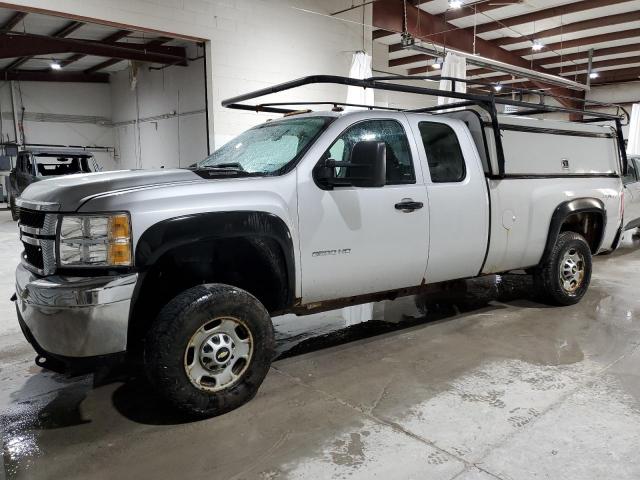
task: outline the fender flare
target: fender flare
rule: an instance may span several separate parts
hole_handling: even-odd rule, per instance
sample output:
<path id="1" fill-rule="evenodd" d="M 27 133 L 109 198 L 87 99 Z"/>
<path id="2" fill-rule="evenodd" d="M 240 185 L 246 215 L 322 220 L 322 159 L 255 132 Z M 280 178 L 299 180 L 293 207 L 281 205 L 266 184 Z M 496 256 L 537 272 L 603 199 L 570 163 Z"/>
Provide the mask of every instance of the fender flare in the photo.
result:
<path id="1" fill-rule="evenodd" d="M 604 235 L 604 229 L 607 220 L 606 211 L 604 204 L 601 200 L 594 198 L 578 198 L 572 200 L 566 201 L 558 205 L 552 215 L 548 236 L 542 258 L 542 262 L 546 259 L 552 250 L 559 235 L 563 222 L 571 215 L 577 213 L 597 213 L 602 216 L 603 228 L 603 235 L 593 253 L 594 255 L 600 248 Z"/>
<path id="2" fill-rule="evenodd" d="M 295 258 L 293 242 L 289 228 L 281 218 L 271 213 L 255 211 L 232 211 L 228 212 L 212 212 L 192 214 L 165 219 L 151 226 L 143 232 L 137 243 L 135 251 L 135 264 L 137 268 L 143 271 L 155 264 L 164 254 L 176 248 L 203 241 L 225 238 L 252 237 L 256 238 L 265 237 L 275 240 L 282 250 L 286 267 L 287 302 L 288 305 L 293 305 L 295 296 Z"/>

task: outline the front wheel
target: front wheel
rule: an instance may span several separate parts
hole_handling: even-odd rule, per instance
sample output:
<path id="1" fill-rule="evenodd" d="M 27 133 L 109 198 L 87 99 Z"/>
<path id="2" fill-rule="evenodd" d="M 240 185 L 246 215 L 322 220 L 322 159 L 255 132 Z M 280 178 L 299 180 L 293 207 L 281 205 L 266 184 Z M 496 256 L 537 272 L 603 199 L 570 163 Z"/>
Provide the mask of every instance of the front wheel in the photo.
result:
<path id="1" fill-rule="evenodd" d="M 253 398 L 267 373 L 274 355 L 275 347 L 273 328 L 268 312 L 258 300 L 246 291 L 224 284 L 210 284 L 190 288 L 173 299 L 164 307 L 146 335 L 144 348 L 145 370 L 150 383 L 173 406 L 195 417 L 209 417 L 233 410 Z"/>
<path id="2" fill-rule="evenodd" d="M 568 231 L 560 234 L 549 256 L 540 266 L 535 275 L 536 283 L 545 301 L 557 305 L 570 305 L 578 303 L 586 292 L 590 283 L 592 268 L 592 257 L 590 248 L 585 239 L 578 233 Z"/>

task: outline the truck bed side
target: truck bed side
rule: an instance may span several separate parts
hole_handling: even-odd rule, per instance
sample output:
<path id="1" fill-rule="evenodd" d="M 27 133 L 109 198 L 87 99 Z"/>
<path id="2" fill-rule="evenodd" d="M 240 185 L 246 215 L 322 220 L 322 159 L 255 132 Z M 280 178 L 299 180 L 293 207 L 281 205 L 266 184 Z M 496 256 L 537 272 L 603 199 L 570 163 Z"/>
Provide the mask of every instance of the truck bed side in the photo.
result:
<path id="1" fill-rule="evenodd" d="M 471 133 L 485 168 L 491 205 L 490 246 L 482 273 L 492 273 L 535 266 L 539 263 L 545 250 L 554 213 L 559 206 L 578 199 L 595 199 L 600 202 L 604 210 L 602 222 L 604 231 L 599 246 L 599 251 L 611 249 L 620 225 L 621 185 L 620 174 L 621 170 L 616 135 L 609 127 L 515 117 L 500 116 L 501 137 L 505 158 L 505 177 L 497 176 L 498 169 L 493 132 L 481 113 L 465 110 L 446 114 L 464 121 Z"/>
<path id="2" fill-rule="evenodd" d="M 606 213 L 603 238 L 599 250 L 610 250 L 620 224 L 620 178 L 595 177 L 577 178 L 559 178 L 518 179 L 488 180 L 491 200 L 491 216 L 492 220 L 489 252 L 482 273 L 492 273 L 535 266 L 540 262 L 546 245 L 554 212 L 563 203 L 582 198 L 594 198 L 603 202 Z"/>

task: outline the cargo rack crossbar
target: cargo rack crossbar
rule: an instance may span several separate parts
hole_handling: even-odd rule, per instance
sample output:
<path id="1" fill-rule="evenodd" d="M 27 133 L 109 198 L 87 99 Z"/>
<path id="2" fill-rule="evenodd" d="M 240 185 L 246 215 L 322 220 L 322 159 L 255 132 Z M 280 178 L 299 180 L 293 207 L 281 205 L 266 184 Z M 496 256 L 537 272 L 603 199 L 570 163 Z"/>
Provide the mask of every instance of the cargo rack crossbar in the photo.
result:
<path id="1" fill-rule="evenodd" d="M 545 91 L 513 87 L 502 84 L 501 94 L 511 94 L 512 99 L 490 92 L 464 92 L 456 91 L 456 85 L 463 83 L 472 88 L 494 88 L 495 84 L 473 80 L 435 76 L 381 76 L 359 79 L 333 75 L 311 75 L 230 98 L 222 101 L 222 107 L 240 110 L 280 114 L 289 114 L 299 111 L 301 106 L 322 105 L 331 105 L 335 109 L 342 107 L 356 107 L 374 110 L 387 110 L 418 113 L 433 113 L 454 108 L 477 106 L 489 113 L 496 149 L 496 153 L 499 172 L 497 177 L 505 177 L 505 159 L 501 139 L 497 105 L 508 105 L 517 107 L 518 111 L 504 114 L 513 116 L 526 115 L 537 115 L 545 113 L 568 113 L 580 117 L 577 123 L 611 122 L 615 124 L 616 135 L 623 176 L 627 171 L 627 160 L 622 129 L 623 120 L 629 121 L 629 113 L 620 105 L 570 97 L 554 95 Z M 458 102 L 423 108 L 411 109 L 348 103 L 337 101 L 324 101 L 268 102 L 251 105 L 242 102 L 313 84 L 330 84 L 359 87 L 369 89 L 457 99 Z M 391 82 L 417 80 L 450 80 L 452 90 L 443 90 L 421 86 L 408 85 Z M 546 102 L 552 99 L 559 102 L 567 99 L 577 107 L 567 107 L 560 105 L 551 105 Z M 615 114 L 590 110 L 586 107 L 615 108 Z M 538 102 L 524 101 L 525 96 L 538 96 Z"/>

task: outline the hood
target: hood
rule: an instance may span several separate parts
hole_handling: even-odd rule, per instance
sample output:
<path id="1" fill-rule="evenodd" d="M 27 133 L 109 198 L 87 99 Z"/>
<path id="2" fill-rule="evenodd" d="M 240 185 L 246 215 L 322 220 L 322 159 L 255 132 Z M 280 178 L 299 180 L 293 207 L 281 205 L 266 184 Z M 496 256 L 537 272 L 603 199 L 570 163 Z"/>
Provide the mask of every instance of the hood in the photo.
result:
<path id="1" fill-rule="evenodd" d="M 28 186 L 21 195 L 21 199 L 37 202 L 52 202 L 60 204 L 60 211 L 74 211 L 83 203 L 96 195 L 112 192 L 119 192 L 133 189 L 146 188 L 174 183 L 206 181 L 191 170 L 179 169 L 158 169 L 156 170 L 128 170 L 67 175 L 44 179 Z"/>

